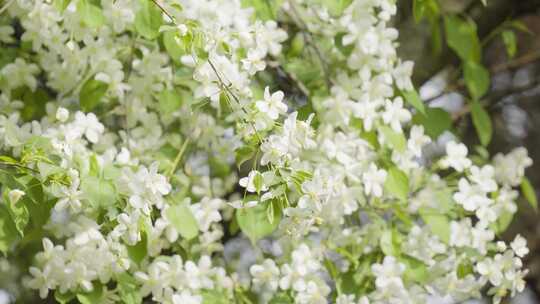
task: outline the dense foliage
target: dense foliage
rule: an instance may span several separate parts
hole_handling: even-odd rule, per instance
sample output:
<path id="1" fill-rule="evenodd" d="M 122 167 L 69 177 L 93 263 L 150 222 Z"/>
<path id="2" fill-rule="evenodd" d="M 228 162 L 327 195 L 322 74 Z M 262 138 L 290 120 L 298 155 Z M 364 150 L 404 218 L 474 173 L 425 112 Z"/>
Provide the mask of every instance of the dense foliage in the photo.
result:
<path id="1" fill-rule="evenodd" d="M 524 148 L 491 157 L 485 148 L 492 138 L 491 121 L 480 100 L 489 88 L 489 72 L 482 66 L 480 42 L 473 21 L 442 12 L 436 0 L 413 1 L 416 20 L 425 19 L 459 57 L 470 100 L 468 107 L 481 144 L 467 148 L 452 129 L 452 117 L 442 109 L 424 105 L 412 83 L 413 62 L 400 60 L 397 53 L 398 30 L 391 25 L 398 6 L 395 0 L 288 1 L 236 0 L 6 0 L 0 10 L 0 182 L 2 194 L 0 206 L 0 281 L 15 300 L 23 302 L 32 300 L 31 290 L 60 303 L 141 303 L 145 301 L 180 304 L 205 303 L 434 303 L 444 300 L 461 301 L 487 294 L 496 302 L 525 288 L 522 258 L 529 252 L 524 238 L 518 235 L 510 244 L 497 239 L 513 218 L 520 193 L 535 206 L 536 199 L 524 172 L 532 162 Z M 491 38 L 501 35 L 511 56 L 515 53 L 515 31 L 523 26 L 508 21 Z"/>

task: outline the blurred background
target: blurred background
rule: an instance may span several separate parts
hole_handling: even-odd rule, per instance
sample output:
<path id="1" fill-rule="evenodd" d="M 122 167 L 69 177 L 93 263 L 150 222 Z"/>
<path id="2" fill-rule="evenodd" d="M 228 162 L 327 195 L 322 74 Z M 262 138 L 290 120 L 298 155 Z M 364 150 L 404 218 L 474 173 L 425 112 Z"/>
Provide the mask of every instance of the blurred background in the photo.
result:
<path id="1" fill-rule="evenodd" d="M 538 196 L 540 188 L 540 0 L 487 0 L 485 6 L 482 0 L 438 0 L 442 11 L 470 18 L 476 22 L 479 37 L 483 44 L 483 64 L 491 72 L 491 86 L 489 92 L 482 100 L 491 115 L 494 130 L 493 139 L 488 148 L 492 156 L 500 151 L 505 153 L 518 146 L 525 146 L 534 162 L 533 166 L 528 168 L 527 175 L 534 187 Z M 423 99 L 432 106 L 442 107 L 453 114 L 456 129 L 470 146 L 477 144 L 478 139 L 469 115 L 461 115 L 467 111 L 465 104 L 466 89 L 459 71 L 460 61 L 446 45 L 437 43 L 437 34 L 427 19 L 417 24 L 413 16 L 413 0 L 399 0 L 398 5 L 398 17 L 394 26 L 400 30 L 400 57 L 415 61 L 414 81 Z M 530 253 L 525 260 L 529 271 L 527 288 L 524 293 L 506 303 L 518 303 L 523 304 L 540 303 L 540 215 L 526 201 L 519 201 L 519 209 L 508 230 L 502 237 L 509 241 L 518 233 L 527 238 L 530 249 Z M 502 23 L 516 21 L 526 26 L 526 30 L 514 30 L 517 49 L 511 57 L 501 35 L 495 35 L 500 31 Z M 440 34 L 445 35 L 441 26 Z"/>

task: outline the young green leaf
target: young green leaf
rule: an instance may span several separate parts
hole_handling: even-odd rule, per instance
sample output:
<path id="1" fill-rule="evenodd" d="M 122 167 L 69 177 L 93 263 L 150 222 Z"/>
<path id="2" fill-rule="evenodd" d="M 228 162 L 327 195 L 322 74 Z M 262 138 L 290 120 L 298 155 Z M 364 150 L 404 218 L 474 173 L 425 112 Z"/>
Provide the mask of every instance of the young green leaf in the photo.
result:
<path id="1" fill-rule="evenodd" d="M 487 146 L 490 142 L 492 137 L 492 124 L 489 115 L 485 110 L 480 104 L 479 102 L 472 102 L 470 106 L 471 108 L 472 120 L 478 135 L 481 143 L 483 146 Z"/>
<path id="2" fill-rule="evenodd" d="M 129 258 L 135 262 L 136 264 L 140 264 L 143 261 L 147 254 L 148 248 L 148 242 L 146 233 L 142 232 L 141 235 L 141 240 L 137 243 L 135 245 L 129 246 L 129 245 L 125 247 L 127 247 L 127 251 Z"/>
<path id="3" fill-rule="evenodd" d="M 405 100 L 407 102 L 410 104 L 417 110 L 421 113 L 425 115 L 426 114 L 425 109 L 425 107 L 421 99 L 416 90 L 411 90 L 413 91 L 401 91 L 401 94 Z"/>
<path id="4" fill-rule="evenodd" d="M 180 94 L 174 90 L 165 90 L 160 93 L 158 100 L 159 98 L 159 109 L 160 111 L 163 115 L 170 114 L 173 112 L 178 111 L 180 107 L 182 104 L 182 100 Z"/>
<path id="5" fill-rule="evenodd" d="M 436 0 L 413 0 L 413 15 L 416 23 L 419 23 L 425 17 L 431 20 L 436 18 L 439 14 L 439 8 L 438 4 Z"/>
<path id="6" fill-rule="evenodd" d="M 397 150 L 399 152 L 403 152 L 406 148 L 407 143 L 403 133 L 399 133 L 395 131 L 391 128 L 385 125 L 384 125 L 379 128 L 379 129 L 383 134 L 385 139 L 392 148 Z"/>
<path id="7" fill-rule="evenodd" d="M 279 224 L 281 216 L 281 210 L 276 206 L 280 204 L 274 204 L 275 211 L 273 212 L 274 218 L 272 222 L 268 219 L 267 213 L 268 202 L 260 202 L 254 207 L 236 210 L 236 219 L 241 230 L 250 239 L 253 244 L 258 240 L 272 233 L 276 229 Z"/>
<path id="8" fill-rule="evenodd" d="M 159 35 L 159 29 L 163 22 L 162 13 L 160 9 L 150 0 L 140 0 L 140 9 L 136 14 L 134 23 L 136 31 L 145 38 L 151 40 L 157 38 Z"/>
<path id="9" fill-rule="evenodd" d="M 81 19 L 84 24 L 89 27 L 95 28 L 100 26 L 105 23 L 105 18 L 101 9 L 101 8 L 91 3 L 87 0 L 79 0 L 77 3 L 77 12 Z"/>
<path id="10" fill-rule="evenodd" d="M 446 215 L 438 213 L 438 210 L 426 209 L 420 209 L 420 215 L 422 219 L 429 227 L 434 234 L 438 236 L 441 241 L 445 243 L 448 243 L 450 239 L 450 223 L 448 218 Z"/>
<path id="11" fill-rule="evenodd" d="M 514 31 L 510 30 L 504 30 L 501 35 L 503 42 L 506 48 L 507 53 L 510 58 L 514 57 L 517 51 L 517 40 Z"/>
<path id="12" fill-rule="evenodd" d="M 198 223 L 187 204 L 188 201 L 184 200 L 184 202 L 170 206 L 165 212 L 165 216 L 166 218 L 180 234 L 184 238 L 188 240 L 195 238 L 198 234 L 199 230 Z"/>
<path id="13" fill-rule="evenodd" d="M 186 54 L 185 49 L 183 45 L 180 45 L 180 39 L 178 39 L 178 33 L 175 31 L 167 31 L 163 33 L 163 43 L 165 48 L 171 59 L 177 63 L 179 63 L 182 55 Z"/>
<path id="14" fill-rule="evenodd" d="M 87 293 L 80 293 L 76 295 L 78 301 L 82 304 L 88 304 L 103 303 L 103 296 L 104 294 L 103 289 L 104 287 L 100 284 L 95 283 L 92 291 Z"/>
<path id="15" fill-rule="evenodd" d="M 108 84 L 98 80 L 93 79 L 89 79 L 82 87 L 79 96 L 80 101 L 80 105 L 83 111 L 88 112 L 93 110 L 100 102 L 102 98 L 105 94 L 109 86 Z"/>
<path id="16" fill-rule="evenodd" d="M 445 25 L 446 39 L 449 46 L 460 57 L 462 61 L 470 61 L 479 62 L 481 57 L 481 47 L 479 39 L 477 35 L 476 25 L 470 20 L 466 21 L 459 17 L 454 15 L 448 15 L 444 21 Z"/>
<path id="17" fill-rule="evenodd" d="M 397 198 L 403 201 L 406 201 L 408 196 L 409 190 L 409 180 L 407 176 L 404 172 L 400 170 L 396 167 L 393 167 L 388 170 L 388 175 L 385 181 L 384 186 L 385 190 L 393 195 Z"/>
<path id="18" fill-rule="evenodd" d="M 251 159 L 255 154 L 256 150 L 254 147 L 250 146 L 244 146 L 235 150 L 235 157 L 236 163 L 239 169 L 242 165 L 242 164 Z"/>
<path id="19" fill-rule="evenodd" d="M 482 65 L 472 61 L 467 61 L 464 65 L 464 76 L 466 85 L 473 100 L 479 100 L 488 91 L 490 84 L 490 75 L 487 69 L 482 66 Z"/>
<path id="20" fill-rule="evenodd" d="M 253 178 L 253 183 L 255 187 L 257 193 L 260 194 L 261 190 L 262 189 L 264 185 L 263 182 L 263 177 L 261 173 L 257 172 L 256 173 Z"/>
<path id="21" fill-rule="evenodd" d="M 116 190 L 112 182 L 95 176 L 83 176 L 81 183 L 81 190 L 83 191 L 85 199 L 89 200 L 92 205 L 96 207 L 101 207 L 108 206 L 112 204 L 116 201 Z"/>
<path id="22" fill-rule="evenodd" d="M 534 188 L 530 182 L 527 177 L 523 177 L 520 187 L 523 195 L 525 198 L 534 209 L 535 210 L 539 209 L 538 208 L 538 203 L 536 193 L 534 189 Z"/>
<path id="23" fill-rule="evenodd" d="M 15 226 L 20 236 L 23 237 L 24 235 L 24 231 L 30 220 L 30 215 L 25 203 L 25 201 L 27 202 L 30 200 L 27 198 L 23 198 L 16 202 L 10 200 L 7 193 L 10 190 L 7 188 L 5 188 L 3 198 L 7 205 L 7 210 L 9 211 L 12 220 L 15 224 Z"/>
<path id="24" fill-rule="evenodd" d="M 444 110 L 440 108 L 431 108 L 427 107 L 426 110 L 426 114 L 418 113 L 413 117 L 413 123 L 418 124 L 424 126 L 425 131 L 432 139 L 436 139 L 445 131 L 450 129 L 452 125 L 452 120 L 450 114 Z"/>

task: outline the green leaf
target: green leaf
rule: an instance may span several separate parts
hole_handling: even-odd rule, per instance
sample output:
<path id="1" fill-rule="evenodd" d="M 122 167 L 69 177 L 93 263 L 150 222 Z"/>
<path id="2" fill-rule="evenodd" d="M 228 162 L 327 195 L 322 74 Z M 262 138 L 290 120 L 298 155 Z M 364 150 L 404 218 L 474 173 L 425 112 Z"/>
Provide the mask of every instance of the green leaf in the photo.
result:
<path id="1" fill-rule="evenodd" d="M 334 43 L 336 47 L 343 55 L 347 57 L 351 54 L 354 49 L 354 44 L 344 45 L 343 44 L 343 37 L 348 33 L 342 32 L 336 35 L 334 39 Z"/>
<path id="2" fill-rule="evenodd" d="M 195 238 L 198 234 L 199 229 L 197 220 L 196 220 L 187 204 L 189 200 L 184 200 L 183 202 L 171 206 L 165 211 L 165 215 L 167 219 L 180 234 L 184 238 L 188 240 Z"/>
<path id="3" fill-rule="evenodd" d="M 99 27 L 105 23 L 105 18 L 101 9 L 101 8 L 91 3 L 87 0 L 79 0 L 77 3 L 77 12 L 82 22 L 87 26 L 93 28 Z"/>
<path id="4" fill-rule="evenodd" d="M 65 12 L 64 11 L 71 2 L 71 0 L 53 0 L 53 6 L 58 10 L 61 12 Z"/>
<path id="5" fill-rule="evenodd" d="M 0 250 L 5 256 L 8 250 L 12 247 L 19 234 L 17 229 L 11 218 L 10 214 L 6 207 L 2 204 L 0 204 Z"/>
<path id="6" fill-rule="evenodd" d="M 211 176 L 213 177 L 217 177 L 226 178 L 230 173 L 231 169 L 230 165 L 226 162 L 226 160 L 219 157 L 211 157 L 210 156 L 209 161 Z"/>
<path id="7" fill-rule="evenodd" d="M 93 79 L 89 79 L 82 87 L 79 95 L 80 101 L 80 105 L 83 111 L 88 112 L 94 109 L 100 102 L 102 98 L 105 94 L 109 86 L 108 84 L 98 80 Z"/>
<path id="8" fill-rule="evenodd" d="M 82 304 L 89 304 L 102 303 L 103 299 L 103 286 L 100 284 L 94 284 L 94 287 L 92 291 L 88 293 L 80 293 L 76 295 L 77 299 Z"/>
<path id="9" fill-rule="evenodd" d="M 447 216 L 438 212 L 439 211 L 427 208 L 420 209 L 420 215 L 422 219 L 435 235 L 437 235 L 442 242 L 448 244 L 450 239 L 450 224 L 449 220 Z"/>
<path id="10" fill-rule="evenodd" d="M 305 46 L 304 37 L 301 33 L 297 33 L 292 40 L 290 45 L 290 49 L 288 50 L 287 55 L 289 57 L 294 57 L 299 56 L 302 52 Z"/>
<path id="11" fill-rule="evenodd" d="M 117 278 L 118 285 L 119 295 L 122 301 L 121 302 L 125 304 L 138 304 L 142 303 L 142 297 L 139 291 L 140 288 L 137 280 L 127 273 L 121 273 Z"/>
<path id="12" fill-rule="evenodd" d="M 512 213 L 504 209 L 502 213 L 497 220 L 490 228 L 496 232 L 498 234 L 499 234 L 505 231 L 511 223 L 514 217 L 514 213 Z"/>
<path id="13" fill-rule="evenodd" d="M 64 172 L 65 170 L 62 168 L 58 166 L 54 165 L 44 162 L 38 162 L 37 165 L 41 179 L 44 180 L 49 176 Z"/>
<path id="14" fill-rule="evenodd" d="M 35 119 L 38 120 L 46 114 L 46 105 L 51 99 L 48 94 L 44 89 L 38 88 L 34 91 L 28 90 L 25 91 L 23 96 L 24 106 L 21 112 L 21 117 L 25 120 L 31 120 Z"/>
<path id="15" fill-rule="evenodd" d="M 182 55 L 186 54 L 184 46 L 179 44 L 180 40 L 176 31 L 167 31 L 163 33 L 163 43 L 167 52 L 171 58 L 171 59 L 177 63 L 179 63 Z"/>
<path id="16" fill-rule="evenodd" d="M 322 0 L 322 5 L 326 7 L 331 16 L 341 16 L 343 12 L 352 2 L 352 0 Z"/>
<path id="17" fill-rule="evenodd" d="M 382 234 L 379 241 L 379 245 L 382 251 L 385 255 L 393 256 L 395 257 L 400 256 L 401 252 L 401 249 L 399 243 L 399 233 L 394 229 L 386 229 Z"/>
<path id="18" fill-rule="evenodd" d="M 418 113 L 413 117 L 413 123 L 424 126 L 425 131 L 432 139 L 436 139 L 445 131 L 450 129 L 452 125 L 452 120 L 450 114 L 444 110 L 440 108 L 426 108 L 426 114 Z"/>
<path id="19" fill-rule="evenodd" d="M 251 146 L 244 146 L 235 150 L 235 157 L 236 163 L 239 169 L 242 165 L 242 164 L 249 160 L 255 155 L 256 150 L 257 149 Z"/>
<path id="20" fill-rule="evenodd" d="M 519 20 L 515 20 L 510 23 L 510 24 L 512 27 L 520 31 L 525 32 L 531 34 L 533 34 L 530 29 L 529 29 L 525 23 Z"/>
<path id="21" fill-rule="evenodd" d="M 132 246 L 127 246 L 126 245 L 129 258 L 137 264 L 139 264 L 143 261 L 147 254 L 147 237 L 146 233 L 141 233 L 141 240 L 136 244 Z"/>
<path id="22" fill-rule="evenodd" d="M 468 61 L 479 62 L 481 57 L 481 45 L 478 37 L 475 23 L 471 20 L 466 21 L 459 17 L 454 15 L 448 15 L 444 20 L 445 25 L 446 39 L 448 44 L 463 61 Z"/>
<path id="23" fill-rule="evenodd" d="M 211 289 L 213 290 L 203 290 L 201 293 L 203 299 L 202 303 L 205 304 L 229 304 L 230 302 L 226 296 L 223 293 L 216 289 Z"/>
<path id="24" fill-rule="evenodd" d="M 280 204 L 273 204 L 275 209 L 274 212 L 274 218 L 272 222 L 268 220 L 267 212 L 268 202 L 261 202 L 252 208 L 240 209 L 236 209 L 236 219 L 241 230 L 251 240 L 253 244 L 260 239 L 271 234 L 276 229 L 279 224 L 281 216 L 281 210 L 276 206 Z"/>
<path id="25" fill-rule="evenodd" d="M 466 61 L 464 67 L 464 76 L 466 85 L 473 100 L 480 100 L 481 97 L 485 95 L 489 88 L 490 84 L 490 76 L 489 71 L 480 64 L 470 61 Z"/>
<path id="26" fill-rule="evenodd" d="M 433 19 L 439 16 L 439 7 L 436 1 L 432 0 L 414 0 L 413 3 L 413 15 L 416 23 L 419 23 L 424 17 L 428 17 L 429 19 Z"/>
<path id="27" fill-rule="evenodd" d="M 514 57 L 517 51 L 517 40 L 514 31 L 510 30 L 506 30 L 502 32 L 502 39 L 504 44 L 506 48 L 507 53 L 510 58 Z"/>
<path id="28" fill-rule="evenodd" d="M 81 189 L 84 193 L 84 197 L 90 201 L 94 207 L 102 207 L 112 205 L 116 200 L 116 191 L 114 186 L 112 182 L 93 176 L 86 176 L 82 178 Z"/>
<path id="29" fill-rule="evenodd" d="M 54 293 L 54 297 L 57 302 L 61 304 L 67 304 L 71 301 L 76 297 L 76 295 L 70 292 L 62 293 L 57 289 Z"/>
<path id="30" fill-rule="evenodd" d="M 15 202 L 10 200 L 8 192 L 9 193 L 11 189 L 4 187 L 4 191 L 2 196 L 5 203 L 6 203 L 7 209 L 15 226 L 20 236 L 23 237 L 24 235 L 24 230 L 28 224 L 30 219 L 29 211 L 26 206 L 25 201 L 29 201 L 28 197 L 22 196 L 19 200 Z"/>
<path id="31" fill-rule="evenodd" d="M 457 275 L 458 279 L 462 279 L 468 275 L 471 274 L 475 273 L 474 272 L 473 266 L 469 263 L 464 261 L 458 265 L 457 271 Z"/>
<path id="32" fill-rule="evenodd" d="M 293 304 L 294 302 L 294 300 L 286 293 L 282 292 L 274 295 L 270 301 L 269 300 L 268 304 Z"/>
<path id="33" fill-rule="evenodd" d="M 417 110 L 421 113 L 425 115 L 426 114 L 425 109 L 425 107 L 416 90 L 411 90 L 413 91 L 401 91 L 401 94 L 405 100 L 407 102 L 410 104 Z"/>
<path id="34" fill-rule="evenodd" d="M 182 100 L 180 94 L 174 90 L 165 90 L 160 93 L 158 100 L 159 98 L 159 109 L 162 115 L 166 115 L 176 111 L 179 110 L 179 109 L 182 104 Z"/>
<path id="35" fill-rule="evenodd" d="M 400 258 L 400 262 L 406 265 L 406 270 L 405 268 L 404 276 L 407 280 L 415 282 L 422 284 L 426 283 L 429 277 L 429 272 L 427 266 L 421 261 L 415 258 L 408 256 L 404 256 Z"/>
<path id="36" fill-rule="evenodd" d="M 379 129 L 383 134 L 386 140 L 391 147 L 399 152 L 403 152 L 406 148 L 407 142 L 403 134 L 404 133 L 399 133 L 395 131 L 391 128 L 388 126 L 384 125 L 379 128 Z"/>
<path id="37" fill-rule="evenodd" d="M 263 177 L 261 173 L 257 172 L 256 173 L 253 178 L 253 182 L 257 193 L 260 194 L 260 192 L 263 186 Z"/>
<path id="38" fill-rule="evenodd" d="M 282 4 L 283 0 L 241 0 L 242 7 L 252 7 L 255 11 L 257 19 L 266 20 L 276 20 L 278 10 Z"/>
<path id="39" fill-rule="evenodd" d="M 407 175 L 396 167 L 393 167 L 388 170 L 388 175 L 385 181 L 384 186 L 385 190 L 393 195 L 402 201 L 406 201 L 408 196 L 409 190 L 409 181 Z"/>
<path id="40" fill-rule="evenodd" d="M 478 102 L 472 102 L 470 106 L 471 108 L 472 120 L 481 143 L 483 146 L 487 146 L 490 142 L 492 137 L 492 125 L 491 120 L 488 113 L 484 109 Z"/>
<path id="41" fill-rule="evenodd" d="M 523 177 L 520 187 L 523 195 L 525 198 L 534 209 L 535 210 L 539 209 L 538 208 L 538 203 L 536 193 L 532 185 L 527 177 Z"/>
<path id="42" fill-rule="evenodd" d="M 149 40 L 153 40 L 159 36 L 159 29 L 163 22 L 162 13 L 160 9 L 150 0 L 139 0 L 140 8 L 136 14 L 134 23 L 136 31 L 145 38 Z"/>

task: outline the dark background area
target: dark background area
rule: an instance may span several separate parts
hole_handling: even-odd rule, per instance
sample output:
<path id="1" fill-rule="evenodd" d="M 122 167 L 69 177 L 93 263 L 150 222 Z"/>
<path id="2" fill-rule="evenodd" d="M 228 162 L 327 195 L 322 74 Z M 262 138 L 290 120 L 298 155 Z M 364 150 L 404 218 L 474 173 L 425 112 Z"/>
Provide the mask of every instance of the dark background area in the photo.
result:
<path id="1" fill-rule="evenodd" d="M 508 56 L 500 35 L 486 42 L 483 48 L 482 63 L 491 71 L 491 87 L 489 93 L 482 99 L 492 118 L 494 130 L 494 137 L 488 148 L 492 156 L 501 151 L 505 153 L 518 146 L 525 146 L 534 162 L 533 166 L 529 167 L 526 173 L 534 187 L 538 197 L 540 186 L 540 0 L 487 0 L 487 7 L 479 0 L 439 0 L 443 11 L 473 19 L 476 23 L 480 40 L 484 40 L 504 22 L 510 20 L 518 20 L 526 25 L 530 32 L 516 31 L 518 50 L 513 59 Z M 446 45 L 439 53 L 434 53 L 432 28 L 425 20 L 419 24 L 415 23 L 412 13 L 412 0 L 400 0 L 398 4 L 398 17 L 394 26 L 400 30 L 400 43 L 399 54 L 403 58 L 415 61 L 414 82 L 428 103 L 439 104 L 452 104 L 458 114 L 465 110 L 466 89 L 462 80 L 459 69 L 460 61 Z M 528 300 L 523 302 L 514 300 L 510 303 L 540 303 L 540 215 L 526 201 L 518 201 L 519 209 L 509 229 L 502 237 L 509 241 L 518 233 L 527 238 L 531 253 L 524 259 L 530 272 L 527 279 L 528 285 Z M 478 140 L 469 114 L 455 120 L 456 129 L 470 146 L 477 144 Z M 436 85 L 429 81 L 436 75 L 444 81 Z M 426 87 L 435 87 L 438 92 L 427 94 Z M 444 36 L 444 31 L 441 23 L 441 32 Z"/>

